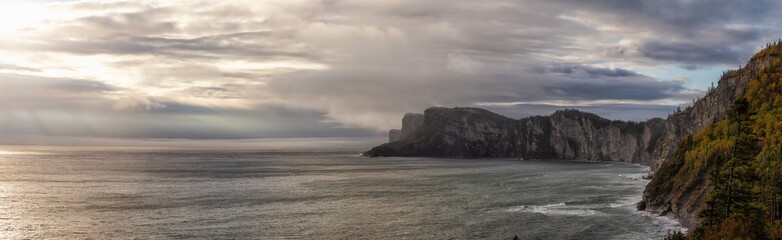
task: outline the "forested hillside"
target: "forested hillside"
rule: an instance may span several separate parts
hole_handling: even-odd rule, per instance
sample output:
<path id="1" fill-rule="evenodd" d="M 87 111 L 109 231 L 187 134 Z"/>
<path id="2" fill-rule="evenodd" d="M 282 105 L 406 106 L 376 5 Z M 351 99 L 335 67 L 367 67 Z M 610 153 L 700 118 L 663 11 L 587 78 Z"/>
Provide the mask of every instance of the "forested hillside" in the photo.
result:
<path id="1" fill-rule="evenodd" d="M 701 131 L 684 137 L 675 155 L 661 166 L 645 191 L 645 201 L 668 206 L 668 212 L 697 212 L 699 219 L 691 220 L 696 224 L 686 237 L 692 239 L 782 239 L 782 153 L 782 78 L 782 44 L 776 42 L 753 56 L 751 62 L 763 62 L 764 67 L 753 75 L 743 96 L 735 101 L 727 111 L 727 118 L 712 124 Z M 724 74 L 739 74 L 744 68 Z M 675 234 L 669 238 L 682 238 L 686 236 Z"/>

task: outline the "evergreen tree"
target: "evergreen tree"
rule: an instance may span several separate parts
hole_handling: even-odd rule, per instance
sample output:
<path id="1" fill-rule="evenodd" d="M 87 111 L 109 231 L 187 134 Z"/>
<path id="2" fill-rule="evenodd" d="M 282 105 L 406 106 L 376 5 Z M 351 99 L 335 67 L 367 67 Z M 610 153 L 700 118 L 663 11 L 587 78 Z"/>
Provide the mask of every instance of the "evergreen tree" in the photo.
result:
<path id="1" fill-rule="evenodd" d="M 721 154 L 717 154 L 710 160 L 715 162 L 711 176 L 714 183 L 714 188 L 707 199 L 705 208 L 700 215 L 703 219 L 704 227 L 714 230 L 724 228 L 727 220 L 732 219 L 730 224 L 734 224 L 736 219 L 742 219 L 742 223 L 753 223 L 747 225 L 757 229 L 749 232 L 762 232 L 763 224 L 755 224 L 762 221 L 755 201 L 757 197 L 755 186 L 757 182 L 754 160 L 757 153 L 757 140 L 752 130 L 753 115 L 748 101 L 744 97 L 736 100 L 727 112 L 728 120 L 731 125 L 731 136 L 733 144 L 729 159 L 724 160 Z"/>
<path id="2" fill-rule="evenodd" d="M 705 226 L 710 228 L 718 225 L 723 221 L 726 216 L 724 209 L 726 208 L 727 190 L 727 186 L 722 179 L 722 173 L 720 171 L 725 160 L 725 156 L 721 154 L 717 154 L 710 159 L 710 161 L 714 161 L 714 166 L 710 176 L 714 184 L 714 188 L 710 193 L 705 202 L 706 207 L 699 215 L 702 219 Z"/>
<path id="3" fill-rule="evenodd" d="M 754 159 L 757 154 L 757 140 L 752 132 L 753 116 L 749 103 L 746 98 L 740 98 L 736 100 L 728 111 L 729 121 L 735 125 L 734 133 L 733 154 L 727 165 L 729 168 L 727 172 L 728 197 L 725 208 L 725 213 L 729 216 L 734 213 L 738 214 L 742 217 L 750 217 L 756 214 L 757 210 L 753 203 L 756 197 L 753 188 L 757 178 L 753 164 Z"/>
<path id="4" fill-rule="evenodd" d="M 753 164 L 754 158 L 757 153 L 757 141 L 752 131 L 752 123 L 753 119 L 749 103 L 746 98 L 738 98 L 728 111 L 729 121 L 735 125 L 733 134 L 734 142 L 731 159 L 729 159 L 726 165 L 727 169 L 722 177 L 726 180 L 727 189 L 724 212 L 727 217 L 737 213 L 741 217 L 751 218 L 758 212 L 753 202 L 756 197 L 753 191 L 753 186 L 757 178 Z"/>
<path id="5" fill-rule="evenodd" d="M 779 144 L 775 144 L 766 153 L 761 156 L 762 160 L 758 169 L 761 180 L 759 185 L 761 185 L 762 205 L 764 205 L 766 216 L 771 222 L 782 220 L 780 210 L 782 210 L 782 175 L 782 161 L 779 159 L 782 158 L 782 146 Z"/>

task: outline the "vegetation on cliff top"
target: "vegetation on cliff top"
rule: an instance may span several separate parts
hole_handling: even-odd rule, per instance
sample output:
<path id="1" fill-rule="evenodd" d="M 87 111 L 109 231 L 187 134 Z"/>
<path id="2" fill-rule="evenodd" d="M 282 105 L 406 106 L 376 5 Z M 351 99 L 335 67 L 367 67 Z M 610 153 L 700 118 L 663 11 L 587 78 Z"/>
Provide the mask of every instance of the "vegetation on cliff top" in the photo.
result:
<path id="1" fill-rule="evenodd" d="M 653 195 L 668 193 L 674 196 L 701 189 L 709 194 L 693 195 L 701 201 L 700 224 L 687 234 L 687 239 L 782 239 L 782 58 L 782 43 L 778 42 L 769 46 L 755 55 L 752 61 L 767 61 L 768 65 L 752 79 L 742 97 L 735 101 L 727 113 L 728 117 L 707 127 L 698 133 L 684 138 L 674 157 L 662 165 L 646 189 Z M 668 236 L 672 239 L 686 238 L 679 234 Z M 725 74 L 736 74 L 735 70 Z"/>

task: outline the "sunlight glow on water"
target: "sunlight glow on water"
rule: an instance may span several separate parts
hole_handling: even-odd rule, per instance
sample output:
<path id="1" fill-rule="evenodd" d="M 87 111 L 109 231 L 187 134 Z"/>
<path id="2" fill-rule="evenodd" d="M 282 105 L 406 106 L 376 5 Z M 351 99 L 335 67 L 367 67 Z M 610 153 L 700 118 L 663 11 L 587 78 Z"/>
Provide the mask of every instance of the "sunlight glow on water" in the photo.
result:
<path id="1" fill-rule="evenodd" d="M 44 152 L 30 151 L 25 151 L 7 150 L 0 150 L 0 156 L 12 156 L 17 155 L 15 156 L 24 155 L 42 155 L 49 154 Z"/>
<path id="2" fill-rule="evenodd" d="M 0 155 L 8 155 L 17 154 L 18 152 L 11 151 L 1 150 L 0 151 Z"/>
<path id="3" fill-rule="evenodd" d="M 90 152 L 69 151 L 30 155 L 8 154 L 0 156 L 0 239 L 86 239 L 140 238 L 145 239 L 278 239 L 282 238 L 323 239 L 503 239 L 517 235 L 524 239 L 639 239 L 660 238 L 676 224 L 633 210 L 647 181 L 633 177 L 644 173 L 646 168 L 627 164 L 523 161 L 475 159 L 385 158 L 361 158 L 354 153 L 322 152 Z"/>

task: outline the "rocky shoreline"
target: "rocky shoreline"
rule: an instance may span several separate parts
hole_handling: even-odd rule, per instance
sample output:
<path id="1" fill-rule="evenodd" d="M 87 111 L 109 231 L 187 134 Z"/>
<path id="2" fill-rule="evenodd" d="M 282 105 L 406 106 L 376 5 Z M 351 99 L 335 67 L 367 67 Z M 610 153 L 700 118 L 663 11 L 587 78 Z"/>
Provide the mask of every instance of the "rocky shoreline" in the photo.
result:
<path id="1" fill-rule="evenodd" d="M 606 119 L 591 113 L 574 110 L 560 110 L 549 116 L 535 116 L 519 119 L 513 119 L 479 108 L 452 108 L 434 107 L 425 110 L 423 114 L 410 113 L 404 116 L 401 129 L 389 131 L 389 142 L 366 151 L 362 155 L 371 157 L 388 156 L 408 156 L 494 158 L 547 159 L 626 162 L 646 165 L 656 170 L 666 161 L 672 158 L 684 136 L 698 132 L 713 123 L 722 120 L 733 101 L 743 94 L 750 80 L 760 71 L 769 65 L 770 59 L 758 58 L 750 62 L 742 69 L 725 72 L 715 88 L 710 88 L 707 94 L 685 109 L 671 113 L 667 118 L 656 118 L 641 122 L 630 122 Z M 647 188 L 643 197 L 643 209 L 651 213 L 675 217 L 685 226 L 692 226 L 697 223 L 697 214 L 701 208 L 701 201 L 709 186 L 702 186 L 682 194 L 653 193 Z"/>

